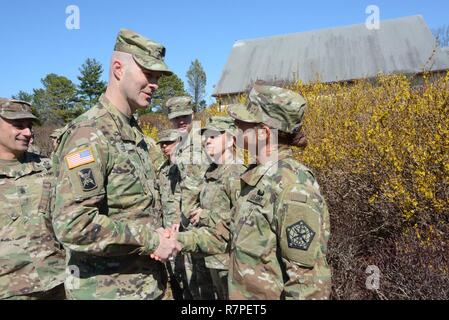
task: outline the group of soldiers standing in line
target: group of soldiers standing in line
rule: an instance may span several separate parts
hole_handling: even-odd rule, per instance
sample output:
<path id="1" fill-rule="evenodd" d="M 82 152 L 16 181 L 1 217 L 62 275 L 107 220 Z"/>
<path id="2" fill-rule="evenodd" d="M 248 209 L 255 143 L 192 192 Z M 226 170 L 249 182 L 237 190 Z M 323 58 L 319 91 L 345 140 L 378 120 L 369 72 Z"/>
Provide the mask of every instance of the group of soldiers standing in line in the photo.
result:
<path id="1" fill-rule="evenodd" d="M 165 49 L 162 45 L 124 28 L 118 34 L 110 65 L 108 85 L 98 104 L 53 134 L 55 147 L 50 160 L 28 151 L 35 117 L 31 112 L 29 103 L 10 99 L 0 99 L 0 225 L 0 299 L 328 299 L 331 291 L 331 273 L 326 258 L 330 228 L 328 209 L 312 172 L 294 159 L 290 147 L 306 145 L 301 128 L 306 107 L 306 101 L 294 91 L 256 83 L 249 93 L 248 103 L 228 106 L 229 116 L 210 117 L 202 130 L 192 128 L 193 118 L 192 103 L 189 97 L 175 97 L 168 100 L 166 106 L 173 129 L 160 132 L 157 143 L 143 134 L 133 114 L 139 109 L 147 108 L 161 75 L 172 73 L 164 62 Z M 244 166 L 240 149 L 247 150 L 254 161 Z"/>

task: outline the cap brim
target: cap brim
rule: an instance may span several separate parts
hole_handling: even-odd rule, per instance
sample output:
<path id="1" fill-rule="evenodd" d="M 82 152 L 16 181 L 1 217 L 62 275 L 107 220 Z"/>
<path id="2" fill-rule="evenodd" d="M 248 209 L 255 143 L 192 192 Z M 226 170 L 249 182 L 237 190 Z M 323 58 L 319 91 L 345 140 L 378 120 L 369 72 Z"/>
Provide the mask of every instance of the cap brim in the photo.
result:
<path id="1" fill-rule="evenodd" d="M 1 117 L 9 120 L 28 119 L 34 120 L 38 120 L 38 118 L 32 114 L 30 113 L 5 113 L 0 115 Z"/>
<path id="2" fill-rule="evenodd" d="M 221 130 L 217 128 L 209 127 L 205 127 L 200 130 L 200 134 L 202 135 L 207 131 L 212 132 L 216 132 L 220 134 L 224 133 L 227 130 Z"/>
<path id="3" fill-rule="evenodd" d="M 145 58 L 141 56 L 136 55 L 132 55 L 137 64 L 141 67 L 147 70 L 151 71 L 155 71 L 163 73 L 164 75 L 168 75 L 168 76 L 173 74 L 173 72 L 169 70 L 168 66 L 163 61 L 150 57 Z"/>
<path id="4" fill-rule="evenodd" d="M 257 119 L 254 115 L 250 113 L 245 105 L 240 104 L 236 104 L 229 107 L 228 112 L 231 117 L 237 120 L 250 123 L 260 123 L 261 121 L 262 120 Z"/>
<path id="5" fill-rule="evenodd" d="M 193 110 L 187 110 L 185 111 L 181 111 L 170 113 L 168 116 L 169 120 L 171 120 L 177 117 L 189 115 L 191 115 L 193 114 Z"/>
<path id="6" fill-rule="evenodd" d="M 156 144 L 159 144 L 169 142 L 173 142 L 171 143 L 178 141 L 176 140 L 159 140 L 161 141 L 157 141 Z"/>

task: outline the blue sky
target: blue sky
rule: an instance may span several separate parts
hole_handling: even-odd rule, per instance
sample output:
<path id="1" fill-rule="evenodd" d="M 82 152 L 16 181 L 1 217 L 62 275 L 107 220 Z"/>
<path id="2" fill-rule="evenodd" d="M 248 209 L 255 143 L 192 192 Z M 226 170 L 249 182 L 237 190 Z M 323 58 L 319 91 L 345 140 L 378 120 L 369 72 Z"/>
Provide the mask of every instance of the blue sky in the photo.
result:
<path id="1" fill-rule="evenodd" d="M 50 72 L 66 76 L 76 83 L 79 68 L 86 58 L 95 58 L 102 63 L 106 72 L 117 32 L 121 28 L 132 29 L 165 45 L 167 49 L 166 62 L 178 76 L 186 82 L 185 75 L 193 59 L 199 59 L 207 73 L 207 103 L 214 102 L 210 96 L 236 40 L 254 38 L 362 23 L 367 19 L 365 8 L 372 4 L 379 6 L 381 20 L 419 14 L 423 15 L 430 29 L 449 24 L 449 1 L 397 0 L 383 1 L 373 0 L 321 1 L 279 0 L 275 1 L 257 0 L 197 1 L 108 0 L 65 0 L 19 1 L 1 1 L 0 37 L 1 41 L 0 66 L 0 97 L 8 97 L 20 90 L 31 92 L 33 88 L 41 87 L 40 79 Z M 70 30 L 66 29 L 66 8 L 70 5 L 77 5 L 80 10 L 80 30 Z"/>

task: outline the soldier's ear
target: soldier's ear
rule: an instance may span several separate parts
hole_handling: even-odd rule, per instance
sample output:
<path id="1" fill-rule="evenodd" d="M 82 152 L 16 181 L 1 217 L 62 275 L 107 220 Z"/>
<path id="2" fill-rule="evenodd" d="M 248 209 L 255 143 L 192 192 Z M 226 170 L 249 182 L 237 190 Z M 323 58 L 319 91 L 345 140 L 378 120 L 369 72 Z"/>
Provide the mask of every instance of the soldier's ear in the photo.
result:
<path id="1" fill-rule="evenodd" d="M 124 68 L 125 66 L 123 62 L 117 59 L 114 59 L 111 65 L 112 72 L 116 80 L 120 81 L 123 77 L 125 70 Z"/>

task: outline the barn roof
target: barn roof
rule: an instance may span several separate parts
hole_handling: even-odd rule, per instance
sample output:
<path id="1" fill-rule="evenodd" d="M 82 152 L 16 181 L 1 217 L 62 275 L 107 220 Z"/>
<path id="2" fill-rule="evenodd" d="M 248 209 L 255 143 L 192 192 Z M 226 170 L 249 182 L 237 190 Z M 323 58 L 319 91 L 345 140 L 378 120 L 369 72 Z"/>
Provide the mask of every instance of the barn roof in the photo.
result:
<path id="1" fill-rule="evenodd" d="M 302 80 L 305 84 L 319 79 L 323 82 L 333 82 L 375 77 L 379 73 L 419 73 L 425 69 L 435 71 L 449 69 L 449 50 L 437 47 L 435 39 L 422 16 L 412 16 L 396 19 L 381 21 L 379 30 L 370 30 L 363 24 L 254 39 L 236 41 L 213 94 L 215 96 L 244 92 L 255 80 L 276 81 L 287 81 Z"/>

